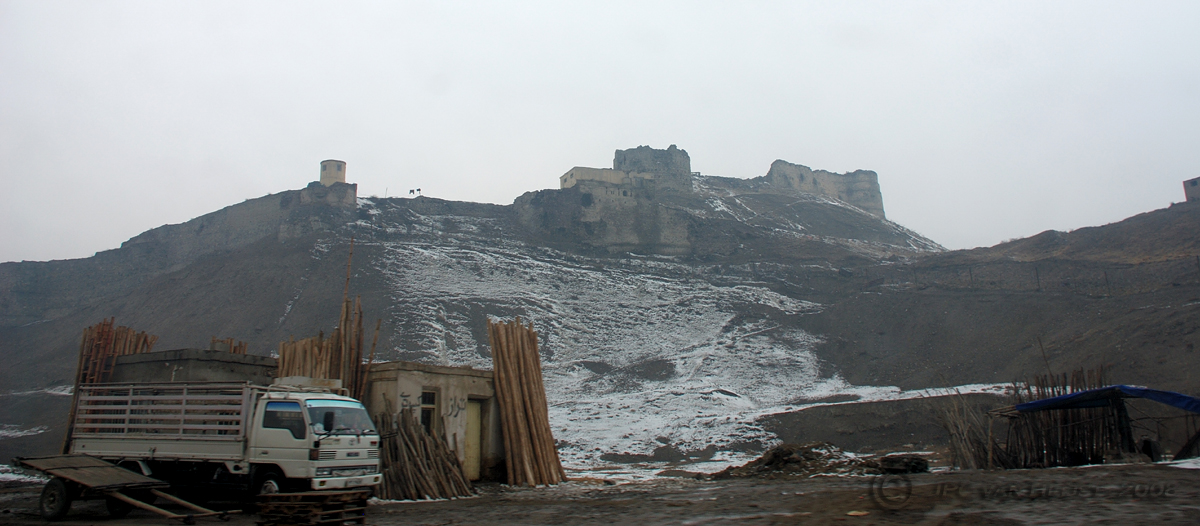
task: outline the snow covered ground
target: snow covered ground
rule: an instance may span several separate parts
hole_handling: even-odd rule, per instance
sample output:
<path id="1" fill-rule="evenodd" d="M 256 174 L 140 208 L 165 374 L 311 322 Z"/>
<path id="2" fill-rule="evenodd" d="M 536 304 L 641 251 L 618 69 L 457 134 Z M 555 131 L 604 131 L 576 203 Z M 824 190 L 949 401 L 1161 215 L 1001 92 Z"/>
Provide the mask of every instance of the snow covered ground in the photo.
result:
<path id="1" fill-rule="evenodd" d="M 457 216 L 423 216 L 407 211 L 402 222 L 362 201 L 372 220 L 353 223 L 362 245 L 376 245 L 384 254 L 376 263 L 391 295 L 390 322 L 403 334 L 400 344 L 380 351 L 383 359 L 415 359 L 431 363 L 491 369 L 492 364 L 483 328 L 486 317 L 531 321 L 539 332 L 551 422 L 565 466 L 581 470 L 604 469 L 606 455 L 647 455 L 667 444 L 680 451 L 718 450 L 709 462 L 690 470 L 714 471 L 749 459 L 736 451 L 739 443 L 771 444 L 776 438 L 754 423 L 765 414 L 802 409 L 810 401 L 841 394 L 857 395 L 863 401 L 937 395 L 933 392 L 902 392 L 894 387 L 854 386 L 822 369 L 813 351 L 821 339 L 796 327 L 798 318 L 820 311 L 820 304 L 775 293 L 750 273 L 714 275 L 711 267 L 681 263 L 671 257 L 629 255 L 622 258 L 588 258 L 479 234 L 498 230 L 492 219 Z M 966 386 L 964 391 L 993 390 L 998 386 Z"/>
<path id="2" fill-rule="evenodd" d="M 31 428 L 22 428 L 21 426 L 10 424 L 0 424 L 0 439 L 7 439 L 16 438 L 41 434 L 49 430 L 47 426 L 39 426 Z"/>
<path id="3" fill-rule="evenodd" d="M 28 474 L 21 471 L 16 468 L 6 465 L 0 465 L 0 484 L 7 483 L 44 483 L 47 478 L 34 474 Z"/>

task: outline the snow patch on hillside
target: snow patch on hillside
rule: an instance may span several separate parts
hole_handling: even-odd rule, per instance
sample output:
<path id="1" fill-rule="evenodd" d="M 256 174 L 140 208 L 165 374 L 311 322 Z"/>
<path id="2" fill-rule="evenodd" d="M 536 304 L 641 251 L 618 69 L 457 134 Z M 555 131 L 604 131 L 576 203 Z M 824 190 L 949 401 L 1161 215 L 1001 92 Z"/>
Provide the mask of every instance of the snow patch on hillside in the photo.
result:
<path id="1" fill-rule="evenodd" d="M 73 386 L 69 385 L 61 385 L 43 389 L 23 391 L 11 391 L 7 393 L 0 394 L 0 396 L 23 396 L 40 395 L 63 396 L 72 396 L 73 392 Z"/>
<path id="2" fill-rule="evenodd" d="M 802 331 L 783 327 L 778 321 L 818 311 L 820 305 L 791 298 L 751 284 L 714 285 L 695 275 L 695 268 L 667 261 L 647 259 L 595 260 L 524 247 L 453 247 L 420 243 L 382 243 L 386 254 L 380 267 L 392 290 L 392 322 L 424 352 L 423 361 L 491 369 L 484 335 L 471 332 L 489 315 L 534 321 L 540 335 L 551 420 L 564 460 L 571 464 L 591 464 L 607 453 L 647 454 L 667 442 L 683 451 L 772 439 L 747 416 L 784 404 L 804 392 L 835 392 L 848 386 L 839 378 L 822 378 L 812 349 L 820 340 Z"/>
<path id="3" fill-rule="evenodd" d="M 0 483 L 33 484 L 38 484 L 46 482 L 47 477 L 36 475 L 27 474 L 13 467 L 5 465 L 0 465 Z"/>
<path id="4" fill-rule="evenodd" d="M 17 425 L 9 424 L 0 424 L 0 439 L 7 439 L 18 438 L 28 436 L 32 436 L 44 433 L 49 430 L 47 426 L 40 426 L 24 429 Z"/>
<path id="5" fill-rule="evenodd" d="M 648 455 L 667 445 L 680 452 L 708 451 L 714 472 L 733 462 L 745 462 L 742 445 L 767 446 L 777 439 L 755 423 L 764 415 L 816 405 L 805 402 L 848 393 L 866 401 L 922 395 L 887 387 L 852 386 L 839 376 L 822 371 L 814 350 L 821 339 L 798 328 L 798 318 L 820 311 L 821 305 L 774 292 L 761 280 L 773 273 L 773 264 L 764 262 L 729 265 L 684 264 L 671 257 L 629 255 L 621 258 L 594 258 L 526 245 L 500 234 L 503 227 L 493 218 L 448 215 L 423 215 L 410 210 L 394 213 L 389 210 L 353 226 L 362 244 L 375 246 L 383 256 L 375 261 L 390 296 L 389 322 L 402 337 L 380 347 L 379 358 L 491 369 L 492 363 L 484 329 L 487 317 L 533 322 L 539 334 L 551 424 L 566 467 L 591 470 L 609 463 L 610 455 Z M 735 196 L 713 195 L 708 203 L 712 212 L 747 222 L 766 222 L 805 236 L 800 225 L 763 217 Z M 864 253 L 885 252 L 883 243 L 828 239 Z M 787 282 L 795 290 L 804 285 Z"/>

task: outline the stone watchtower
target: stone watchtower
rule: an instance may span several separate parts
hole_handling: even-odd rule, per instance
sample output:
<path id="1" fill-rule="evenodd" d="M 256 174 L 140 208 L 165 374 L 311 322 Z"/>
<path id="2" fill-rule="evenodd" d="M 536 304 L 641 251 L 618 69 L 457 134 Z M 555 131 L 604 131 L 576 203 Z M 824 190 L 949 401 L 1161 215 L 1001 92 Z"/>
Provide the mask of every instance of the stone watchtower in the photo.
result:
<path id="1" fill-rule="evenodd" d="M 320 183 L 325 186 L 331 186 L 336 183 L 346 183 L 346 162 L 339 160 L 326 160 L 321 162 Z"/>
<path id="2" fill-rule="evenodd" d="M 1192 179 L 1183 182 L 1185 193 L 1185 201 L 1200 201 L 1200 177 Z"/>

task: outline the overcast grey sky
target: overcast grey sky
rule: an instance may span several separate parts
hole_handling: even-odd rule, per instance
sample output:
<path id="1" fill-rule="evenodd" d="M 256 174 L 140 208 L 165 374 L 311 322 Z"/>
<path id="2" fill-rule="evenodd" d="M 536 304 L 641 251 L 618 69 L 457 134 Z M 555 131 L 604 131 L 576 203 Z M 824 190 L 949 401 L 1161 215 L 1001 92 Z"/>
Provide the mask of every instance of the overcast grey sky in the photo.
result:
<path id="1" fill-rule="evenodd" d="M 1112 222 L 1184 199 L 1181 182 L 1200 173 L 1200 2 L 542 2 L 61 2 L 0 0 L 0 164 L 4 187 L 0 261 L 87 257 L 155 226 L 180 222 L 264 194 L 302 187 L 318 178 L 319 160 L 344 159 L 361 195 L 403 195 L 416 186 L 432 197 L 507 204 L 524 191 L 556 187 L 557 177 L 573 166 L 610 167 L 614 149 L 675 144 L 691 153 L 693 171 L 745 178 L 764 175 L 775 158 L 837 172 L 864 169 L 878 171 L 888 217 L 951 248 L 985 246 L 1050 229 L 1066 230 Z"/>

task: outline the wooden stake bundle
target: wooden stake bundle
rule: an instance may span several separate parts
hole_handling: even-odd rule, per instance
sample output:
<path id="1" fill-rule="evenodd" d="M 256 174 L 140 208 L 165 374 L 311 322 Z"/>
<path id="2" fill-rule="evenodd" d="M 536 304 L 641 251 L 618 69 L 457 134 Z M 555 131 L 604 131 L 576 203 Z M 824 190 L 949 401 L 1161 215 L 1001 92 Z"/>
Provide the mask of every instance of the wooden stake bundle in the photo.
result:
<path id="1" fill-rule="evenodd" d="M 445 499 L 468 496 L 473 494 L 456 454 L 450 449 L 444 440 L 430 436 L 418 422 L 412 408 L 404 408 L 394 421 L 389 402 L 387 412 L 376 415 L 376 421 L 381 433 L 380 451 L 383 479 L 379 493 L 380 498 L 391 500 L 412 500 Z"/>
<path id="2" fill-rule="evenodd" d="M 68 417 L 67 430 L 62 449 L 64 454 L 68 452 L 74 420 L 79 387 L 88 384 L 103 383 L 108 381 L 118 356 L 150 352 L 158 337 L 143 331 L 139 332 L 124 326 L 114 327 L 115 318 L 109 318 L 93 326 L 85 328 L 81 340 L 72 402 Z"/>
<path id="3" fill-rule="evenodd" d="M 339 324 L 327 339 L 322 331 L 317 336 L 300 340 L 291 339 L 280 343 L 277 377 L 304 376 L 314 378 L 342 380 L 342 387 L 348 390 L 352 397 L 359 399 L 364 395 L 366 382 L 362 348 L 363 342 L 362 320 L 363 316 L 360 298 L 351 301 L 348 297 L 343 302 Z"/>
<path id="4" fill-rule="evenodd" d="M 1129 418 L 1123 400 L 1115 400 L 1113 405 L 1093 408 L 1043 411 L 1021 414 L 1011 419 L 1006 449 L 1015 467 L 1028 468 L 1101 463 L 1108 453 L 1134 450 L 1133 438 L 1129 429 Z M 1038 377 L 1022 388 L 1016 389 L 1014 405 L 1107 386 L 1103 367 L 1089 371 L 1078 370 L 1071 374 L 1049 375 Z"/>
<path id="5" fill-rule="evenodd" d="M 222 344 L 225 350 L 232 354 L 238 354 L 243 355 L 247 354 L 247 346 L 246 342 L 238 341 L 231 337 L 223 339 L 219 339 L 213 336 L 210 343 L 210 350 L 218 350 L 218 344 Z"/>
<path id="6" fill-rule="evenodd" d="M 348 294 L 351 271 L 351 259 L 347 260 L 346 283 L 338 324 L 327 340 L 322 332 L 317 336 L 300 340 L 291 339 L 280 343 L 278 352 L 279 356 L 277 377 L 302 376 L 324 379 L 339 379 L 351 397 L 361 400 L 365 394 L 369 364 L 363 365 L 363 349 L 364 337 L 361 298 L 357 297 L 351 300 Z M 378 320 L 371 352 L 373 357 L 381 321 Z M 350 258 L 353 253 L 353 238 L 351 238 Z"/>
<path id="7" fill-rule="evenodd" d="M 132 354 L 149 352 L 159 337 L 143 332 L 138 332 L 128 327 L 120 326 L 114 327 L 115 318 L 109 318 L 96 325 L 84 329 L 81 342 L 79 364 L 76 384 L 86 384 L 103 383 L 108 380 L 117 357 Z"/>
<path id="8" fill-rule="evenodd" d="M 566 479 L 554 442 L 549 422 L 547 405 L 537 343 L 537 334 L 532 325 L 524 326 L 519 319 L 509 323 L 494 323 L 488 319 L 488 330 L 494 366 L 494 377 L 505 448 L 508 479 L 510 485 L 536 485 L 556 484 Z"/>

